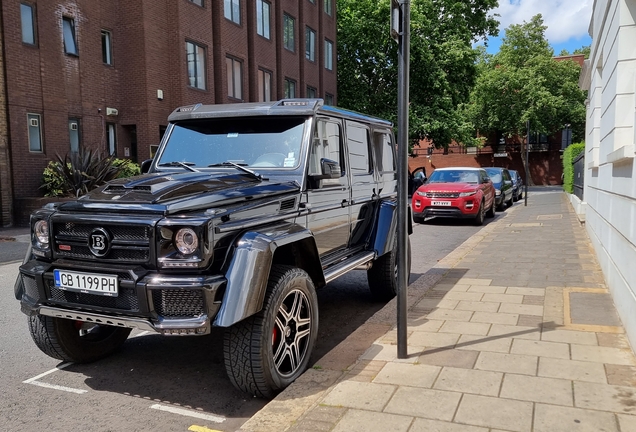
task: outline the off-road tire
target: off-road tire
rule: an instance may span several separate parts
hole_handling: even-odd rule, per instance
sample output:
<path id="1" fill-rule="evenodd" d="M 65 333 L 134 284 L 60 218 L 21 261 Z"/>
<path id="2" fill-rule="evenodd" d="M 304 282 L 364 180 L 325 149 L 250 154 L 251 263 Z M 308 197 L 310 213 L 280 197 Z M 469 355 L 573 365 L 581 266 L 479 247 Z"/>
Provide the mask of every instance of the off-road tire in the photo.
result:
<path id="1" fill-rule="evenodd" d="M 271 269 L 262 311 L 228 328 L 224 335 L 224 358 L 227 375 L 234 386 L 241 391 L 263 398 L 272 398 L 296 379 L 306 370 L 317 337 L 318 327 L 318 303 L 313 282 L 305 271 L 291 266 L 275 265 Z M 288 373 L 282 373 L 283 363 L 290 361 L 292 356 L 283 354 L 281 368 L 276 366 L 274 348 L 282 345 L 284 336 L 286 347 L 288 339 L 301 333 L 296 326 L 298 319 L 293 323 L 289 320 L 285 329 L 290 329 L 291 335 L 285 335 L 283 331 L 277 336 L 282 310 L 288 311 L 286 306 L 290 296 L 306 302 L 298 311 L 298 315 L 309 316 L 309 323 L 302 325 L 303 333 L 306 329 L 310 333 L 301 340 L 301 347 L 298 360 Z M 296 314 L 292 306 L 290 314 Z M 280 337 L 277 345 L 277 337 Z"/>
<path id="2" fill-rule="evenodd" d="M 495 216 L 495 199 L 493 198 L 491 206 L 486 213 L 486 216 L 489 218 L 494 218 Z"/>
<path id="3" fill-rule="evenodd" d="M 370 291 L 375 298 L 379 300 L 386 301 L 391 299 L 396 296 L 398 287 L 397 276 L 397 235 L 394 239 L 394 245 L 391 251 L 386 253 L 375 260 L 372 264 L 371 268 L 367 270 L 367 277 Z M 411 250 L 410 239 L 408 239 L 407 250 L 408 261 L 407 266 L 407 274 L 410 275 L 411 261 Z"/>
<path id="4" fill-rule="evenodd" d="M 485 202 L 486 201 L 482 200 L 479 207 L 478 212 L 474 220 L 474 224 L 477 226 L 480 226 L 484 224 L 486 210 L 485 209 Z"/>
<path id="5" fill-rule="evenodd" d="M 79 325 L 86 325 L 73 320 L 37 315 L 28 317 L 29 329 L 32 337 L 38 348 L 50 357 L 64 361 L 79 363 L 88 363 L 104 358 L 116 351 L 123 345 L 132 329 L 100 325 L 94 325 L 87 334 L 81 335 Z"/>

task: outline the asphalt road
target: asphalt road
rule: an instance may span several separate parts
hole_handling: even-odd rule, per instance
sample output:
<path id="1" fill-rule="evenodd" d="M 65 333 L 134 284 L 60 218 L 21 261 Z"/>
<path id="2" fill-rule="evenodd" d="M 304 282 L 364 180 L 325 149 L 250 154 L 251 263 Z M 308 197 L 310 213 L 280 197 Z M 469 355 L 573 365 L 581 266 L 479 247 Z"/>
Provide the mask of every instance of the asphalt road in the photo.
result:
<path id="1" fill-rule="evenodd" d="M 234 389 L 225 375 L 222 350 L 222 333 L 217 331 L 208 336 L 173 338 L 134 331 L 120 352 L 102 361 L 84 365 L 73 364 L 65 365 L 39 351 L 32 341 L 27 328 L 27 317 L 20 312 L 18 303 L 13 296 L 13 284 L 18 271 L 19 262 L 0 264 L 0 357 L 0 424 L 3 431 L 22 431 L 45 430 L 50 432 L 76 430 L 115 431 L 186 431 L 193 425 L 221 431 L 234 431 L 267 402 L 247 396 Z M 336 280 L 318 292 L 320 307 L 320 329 L 312 363 L 327 353 L 385 304 L 374 300 L 369 293 L 365 272 L 355 271 Z M 412 239 L 412 282 L 481 228 L 464 221 L 441 221 L 433 220 L 424 225 L 415 225 Z M 1 242 L 1 259 L 21 260 L 27 246 L 13 258 L 14 248 L 19 249 L 20 243 Z"/>

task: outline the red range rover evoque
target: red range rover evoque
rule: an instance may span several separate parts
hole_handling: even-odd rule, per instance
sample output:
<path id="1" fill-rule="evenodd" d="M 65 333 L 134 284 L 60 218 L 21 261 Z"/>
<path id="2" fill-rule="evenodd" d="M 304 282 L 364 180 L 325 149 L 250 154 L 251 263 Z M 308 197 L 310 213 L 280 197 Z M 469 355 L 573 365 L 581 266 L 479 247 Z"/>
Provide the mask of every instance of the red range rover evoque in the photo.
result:
<path id="1" fill-rule="evenodd" d="M 436 169 L 424 184 L 418 188 L 412 199 L 413 220 L 422 224 L 427 217 L 471 218 L 478 225 L 483 224 L 485 216 L 494 217 L 495 213 L 495 190 L 492 182 L 484 169 L 476 168 L 453 167 Z"/>

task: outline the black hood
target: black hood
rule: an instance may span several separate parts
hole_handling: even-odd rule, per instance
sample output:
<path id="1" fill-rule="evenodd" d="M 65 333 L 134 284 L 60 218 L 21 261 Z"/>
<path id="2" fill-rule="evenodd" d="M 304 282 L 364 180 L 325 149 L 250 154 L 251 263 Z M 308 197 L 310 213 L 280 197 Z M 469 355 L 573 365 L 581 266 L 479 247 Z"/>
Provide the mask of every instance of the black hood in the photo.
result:
<path id="1" fill-rule="evenodd" d="M 208 208 L 212 205 L 226 205 L 236 202 L 289 193 L 298 192 L 300 188 L 297 182 L 278 183 L 267 181 L 261 181 L 246 174 L 221 175 L 204 172 L 187 172 L 183 173 L 157 173 L 115 180 L 86 194 L 76 201 L 63 204 L 58 208 L 62 210 L 101 211 L 139 211 L 168 214 L 177 212 Z"/>

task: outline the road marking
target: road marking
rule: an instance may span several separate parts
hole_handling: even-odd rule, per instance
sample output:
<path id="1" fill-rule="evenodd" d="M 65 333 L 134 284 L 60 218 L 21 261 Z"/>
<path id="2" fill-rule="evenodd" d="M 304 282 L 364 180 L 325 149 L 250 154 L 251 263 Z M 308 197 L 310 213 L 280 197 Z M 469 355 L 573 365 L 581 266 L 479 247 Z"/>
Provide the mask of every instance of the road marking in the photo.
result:
<path id="1" fill-rule="evenodd" d="M 188 428 L 188 431 L 197 432 L 223 432 L 221 431 L 207 428 L 207 427 L 195 425 L 193 425 Z"/>
<path id="2" fill-rule="evenodd" d="M 55 372 L 63 369 L 67 367 L 72 364 L 71 362 L 67 362 L 55 368 L 36 376 L 32 378 L 28 379 L 22 382 L 29 384 L 43 377 Z"/>
<path id="3" fill-rule="evenodd" d="M 77 389 L 51 384 L 41 382 L 37 381 L 31 381 L 33 382 L 29 382 L 29 384 L 52 389 L 78 394 L 83 394 L 88 392 L 87 390 Z"/>
<path id="4" fill-rule="evenodd" d="M 37 381 L 39 379 L 43 377 L 63 369 L 74 363 L 68 362 L 48 371 L 28 379 L 22 382 L 24 383 L 57 390 L 64 391 L 77 394 L 83 394 L 89 392 L 86 390 L 78 389 L 52 384 L 44 383 Z"/>
<path id="5" fill-rule="evenodd" d="M 179 408 L 157 404 L 153 404 L 150 408 L 175 414 L 197 418 L 217 423 L 221 423 L 225 421 L 224 417 L 217 416 L 200 412 Z"/>

